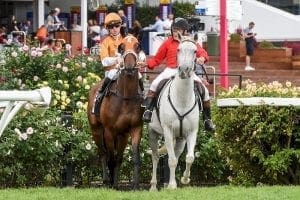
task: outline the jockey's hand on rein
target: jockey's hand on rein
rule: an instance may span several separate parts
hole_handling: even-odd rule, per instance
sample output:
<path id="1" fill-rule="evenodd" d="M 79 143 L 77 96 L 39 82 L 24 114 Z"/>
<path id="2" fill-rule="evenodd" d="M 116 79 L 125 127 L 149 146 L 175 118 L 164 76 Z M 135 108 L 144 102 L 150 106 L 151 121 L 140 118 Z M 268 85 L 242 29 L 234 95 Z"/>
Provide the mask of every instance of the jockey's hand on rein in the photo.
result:
<path id="1" fill-rule="evenodd" d="M 123 61 L 123 59 L 121 55 L 122 54 L 117 54 L 116 57 L 116 64 L 122 65 Z"/>
<path id="2" fill-rule="evenodd" d="M 203 65 L 205 62 L 205 58 L 201 56 L 201 57 L 196 58 L 196 63 L 200 65 Z"/>
<path id="3" fill-rule="evenodd" d="M 142 71 L 146 68 L 148 68 L 148 66 L 146 62 L 137 62 L 137 65 L 140 69 Z"/>

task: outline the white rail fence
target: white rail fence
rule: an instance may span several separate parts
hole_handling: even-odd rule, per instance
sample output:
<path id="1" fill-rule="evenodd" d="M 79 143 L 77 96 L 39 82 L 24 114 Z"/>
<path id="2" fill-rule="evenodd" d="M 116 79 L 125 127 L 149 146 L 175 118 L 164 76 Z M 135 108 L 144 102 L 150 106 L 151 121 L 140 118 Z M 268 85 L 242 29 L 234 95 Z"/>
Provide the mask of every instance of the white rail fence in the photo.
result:
<path id="1" fill-rule="evenodd" d="M 220 107 L 224 107 L 243 106 L 257 106 L 261 105 L 280 106 L 291 106 L 300 107 L 300 98 L 282 98 L 264 97 L 252 97 L 248 98 L 230 98 L 218 99 L 217 102 L 217 106 Z"/>
<path id="2" fill-rule="evenodd" d="M 49 87 L 45 87 L 35 90 L 29 91 L 7 90 L 0 90 L 0 108 L 5 108 L 3 113 L 2 114 L 0 122 L 0 138 L 2 135 L 4 130 L 9 123 L 21 108 L 28 104 L 31 104 L 35 106 L 42 107 L 47 107 L 50 105 L 51 99 L 51 88 Z"/>

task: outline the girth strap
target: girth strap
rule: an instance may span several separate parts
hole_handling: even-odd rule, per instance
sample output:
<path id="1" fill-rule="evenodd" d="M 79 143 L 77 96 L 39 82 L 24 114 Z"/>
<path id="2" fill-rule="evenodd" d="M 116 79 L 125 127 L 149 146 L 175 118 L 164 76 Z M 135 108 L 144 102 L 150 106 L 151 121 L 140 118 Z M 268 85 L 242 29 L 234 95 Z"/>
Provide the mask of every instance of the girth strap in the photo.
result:
<path id="1" fill-rule="evenodd" d="M 191 108 L 191 109 L 186 112 L 185 114 L 181 115 L 180 114 L 176 109 L 174 105 L 171 100 L 170 94 L 170 90 L 172 82 L 171 83 L 169 87 L 168 94 L 168 100 L 173 110 L 174 110 L 178 117 L 180 124 L 180 137 L 184 136 L 183 135 L 183 121 L 184 117 L 190 113 L 195 107 L 197 103 L 197 98 L 195 93 L 195 100 L 194 104 Z"/>

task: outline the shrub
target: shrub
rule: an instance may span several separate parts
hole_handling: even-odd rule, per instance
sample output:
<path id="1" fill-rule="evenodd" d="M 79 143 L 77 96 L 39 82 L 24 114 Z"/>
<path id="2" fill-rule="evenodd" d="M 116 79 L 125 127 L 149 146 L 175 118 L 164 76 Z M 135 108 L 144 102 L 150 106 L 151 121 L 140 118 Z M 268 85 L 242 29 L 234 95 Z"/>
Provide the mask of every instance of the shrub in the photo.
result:
<path id="1" fill-rule="evenodd" d="M 231 35 L 230 33 L 230 40 L 228 41 L 232 42 L 237 43 L 241 41 L 241 35 L 236 33 L 232 33 Z"/>
<path id="2" fill-rule="evenodd" d="M 300 109 L 295 107 L 279 107 L 263 105 L 261 106 L 242 106 L 236 107 L 218 108 L 215 117 L 217 128 L 216 138 L 220 147 L 221 154 L 225 157 L 232 174 L 229 178 L 230 182 L 234 184 L 254 185 L 261 184 L 299 184 L 299 168 L 300 164 L 299 159 L 300 154 L 298 141 L 300 136 L 300 127 L 296 123 L 295 118 L 300 115 Z M 293 86 L 289 81 L 284 85 L 277 82 L 266 84 L 256 84 L 248 81 L 244 90 L 236 87 L 230 88 L 228 92 L 222 92 L 218 98 L 243 97 L 300 97 L 300 88 Z"/>
<path id="3" fill-rule="evenodd" d="M 272 42 L 268 41 L 263 40 L 265 41 L 260 42 L 258 46 L 259 48 L 264 49 L 270 49 L 275 48 L 274 44 Z"/>

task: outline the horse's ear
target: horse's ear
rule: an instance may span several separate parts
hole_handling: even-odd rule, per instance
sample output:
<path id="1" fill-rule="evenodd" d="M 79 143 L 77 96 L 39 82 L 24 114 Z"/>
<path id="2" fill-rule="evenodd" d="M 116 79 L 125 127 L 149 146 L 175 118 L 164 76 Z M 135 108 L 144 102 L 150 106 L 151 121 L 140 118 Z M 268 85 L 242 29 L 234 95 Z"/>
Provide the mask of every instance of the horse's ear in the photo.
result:
<path id="1" fill-rule="evenodd" d="M 139 53 L 142 49 L 142 47 L 140 43 L 135 43 L 134 45 L 134 49 L 136 53 Z"/>
<path id="2" fill-rule="evenodd" d="M 126 44 L 122 43 L 118 46 L 118 54 L 119 52 L 122 56 L 124 54 L 125 50 L 125 45 Z"/>

